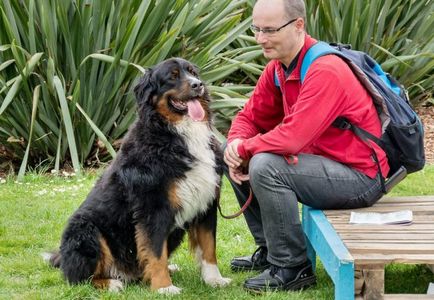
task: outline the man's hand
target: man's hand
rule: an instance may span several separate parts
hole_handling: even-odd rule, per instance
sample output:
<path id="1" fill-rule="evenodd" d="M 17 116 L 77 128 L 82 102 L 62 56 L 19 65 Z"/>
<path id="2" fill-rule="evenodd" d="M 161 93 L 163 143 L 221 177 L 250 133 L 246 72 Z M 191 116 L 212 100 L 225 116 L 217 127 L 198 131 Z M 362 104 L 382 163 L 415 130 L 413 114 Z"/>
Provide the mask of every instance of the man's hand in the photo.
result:
<path id="1" fill-rule="evenodd" d="M 249 176 L 246 172 L 247 168 L 247 161 L 244 161 L 239 155 L 237 149 L 238 145 L 243 141 L 239 139 L 234 139 L 231 143 L 227 145 L 224 155 L 224 162 L 228 165 L 229 169 L 229 174 L 232 180 L 236 183 L 240 185 L 243 183 L 241 182 L 249 180 Z"/>
<path id="2" fill-rule="evenodd" d="M 235 169 L 239 167 L 243 161 L 243 160 L 239 155 L 237 149 L 238 145 L 243 141 L 240 139 L 235 139 L 229 144 L 227 146 L 224 153 L 224 159 L 225 163 L 230 167 L 228 168 L 233 168 Z"/>
<path id="3" fill-rule="evenodd" d="M 232 180 L 239 185 L 241 185 L 243 181 L 247 181 L 249 180 L 249 176 L 248 174 L 243 172 L 246 168 L 244 168 L 240 166 L 240 167 L 237 168 L 233 168 L 229 167 L 229 174 Z"/>

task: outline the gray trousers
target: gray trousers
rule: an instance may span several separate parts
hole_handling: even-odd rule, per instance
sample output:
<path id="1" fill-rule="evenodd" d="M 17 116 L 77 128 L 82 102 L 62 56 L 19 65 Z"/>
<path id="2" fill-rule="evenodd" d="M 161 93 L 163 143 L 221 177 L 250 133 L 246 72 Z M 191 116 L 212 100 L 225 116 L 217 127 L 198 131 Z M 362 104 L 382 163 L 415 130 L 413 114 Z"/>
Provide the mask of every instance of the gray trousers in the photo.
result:
<path id="1" fill-rule="evenodd" d="M 233 187 L 236 196 L 241 206 L 246 202 L 251 187 L 254 195 L 252 202 L 244 213 L 248 227 L 258 246 L 266 246 L 268 250 L 268 262 L 281 267 L 289 267 L 298 265 L 306 261 L 306 243 L 300 220 L 299 209 L 299 202 L 318 209 L 333 209 L 356 208 L 371 206 L 382 196 L 380 179 L 379 175 L 373 179 L 355 170 L 337 162 L 321 156 L 306 154 L 298 155 L 298 164 L 289 164 L 282 156 L 268 153 L 261 153 L 254 156 L 249 163 L 249 169 L 250 181 L 239 185 L 231 181 L 227 173 L 226 174 Z"/>

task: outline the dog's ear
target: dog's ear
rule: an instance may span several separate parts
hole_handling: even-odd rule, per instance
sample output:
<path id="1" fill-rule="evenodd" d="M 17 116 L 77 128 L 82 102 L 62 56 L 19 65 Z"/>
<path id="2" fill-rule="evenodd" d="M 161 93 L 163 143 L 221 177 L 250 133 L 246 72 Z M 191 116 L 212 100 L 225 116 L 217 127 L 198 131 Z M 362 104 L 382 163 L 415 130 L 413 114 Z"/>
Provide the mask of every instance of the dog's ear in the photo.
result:
<path id="1" fill-rule="evenodd" d="M 135 85 L 134 91 L 136 98 L 137 103 L 140 104 L 146 103 L 148 104 L 152 104 L 153 102 L 152 98 L 154 93 L 156 90 L 157 86 L 155 80 L 153 76 L 153 71 L 150 67 L 146 72 L 141 78 L 136 86 Z"/>

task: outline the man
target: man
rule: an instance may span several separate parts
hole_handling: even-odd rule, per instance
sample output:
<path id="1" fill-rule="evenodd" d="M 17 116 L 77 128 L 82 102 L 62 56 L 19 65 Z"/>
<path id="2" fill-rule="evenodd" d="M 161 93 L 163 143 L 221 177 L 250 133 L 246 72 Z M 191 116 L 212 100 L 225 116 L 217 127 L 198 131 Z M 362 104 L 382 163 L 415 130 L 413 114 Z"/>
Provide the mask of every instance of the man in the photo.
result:
<path id="1" fill-rule="evenodd" d="M 373 150 L 377 156 L 383 177 L 388 173 L 389 168 L 384 151 L 374 143 L 369 147 L 349 130 L 342 130 L 333 126 L 333 122 L 338 116 L 342 116 L 376 136 L 381 136 L 381 125 L 371 97 L 358 81 L 347 65 L 337 56 L 329 55 L 318 58 L 309 68 L 302 86 L 300 82 L 300 67 L 305 53 L 316 41 L 305 32 L 306 25 L 305 3 L 301 0 L 260 0 L 254 5 L 252 27 L 257 42 L 261 45 L 265 57 L 270 60 L 259 79 L 253 94 L 241 112 L 234 118 L 229 134 L 224 156 L 232 186 L 241 205 L 245 203 L 251 189 L 253 193 L 253 199 L 244 216 L 256 243 L 259 247 L 252 256 L 234 258 L 231 263 L 232 270 L 259 270 L 264 272 L 245 281 L 244 288 L 255 291 L 272 290 L 294 290 L 304 288 L 315 283 L 315 276 L 306 255 L 306 243 L 299 216 L 298 202 L 320 209 L 356 208 L 373 205 L 381 196 L 380 172 L 373 158 Z"/>

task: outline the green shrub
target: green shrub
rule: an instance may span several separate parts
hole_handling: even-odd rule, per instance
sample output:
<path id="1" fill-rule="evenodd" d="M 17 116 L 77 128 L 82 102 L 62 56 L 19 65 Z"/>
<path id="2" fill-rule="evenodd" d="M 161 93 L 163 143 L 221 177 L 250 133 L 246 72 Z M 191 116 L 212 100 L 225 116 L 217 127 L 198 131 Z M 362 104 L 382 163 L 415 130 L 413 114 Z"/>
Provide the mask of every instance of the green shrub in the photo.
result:
<path id="1" fill-rule="evenodd" d="M 29 165 L 56 169 L 69 162 L 75 170 L 114 156 L 119 141 L 135 117 L 135 108 L 131 88 L 145 68 L 170 56 L 182 56 L 196 63 L 202 70 L 202 76 L 212 91 L 216 128 L 225 135 L 233 117 L 244 104 L 266 62 L 259 47 L 247 29 L 251 22 L 251 11 L 255 0 L 191 0 L 74 0 L 2 0 L 0 6 L 0 158 L 20 163 L 19 179 Z M 352 44 L 353 48 L 367 51 L 408 88 L 414 104 L 431 101 L 434 83 L 434 36 L 430 33 L 434 24 L 434 0 L 371 0 L 355 1 L 333 0 L 312 0 L 307 2 L 308 32 L 317 39 Z"/>
<path id="2" fill-rule="evenodd" d="M 114 157 L 115 151 L 111 145 L 121 138 L 135 117 L 135 105 L 131 90 L 136 80 L 144 69 L 168 57 L 177 56 L 185 57 L 201 67 L 203 77 L 217 98 L 227 94 L 242 96 L 236 92 L 238 86 L 218 87 L 227 74 L 248 67 L 248 62 L 260 54 L 257 47 L 242 49 L 227 48 L 229 44 L 248 28 L 251 20 L 242 18 L 246 0 L 224 0 L 220 1 L 202 0 L 189 1 L 157 0 L 143 1 L 139 0 L 111 1 L 28 0 L 18 1 L 3 0 L 0 4 L 0 84 L 0 144 L 4 146 L 0 153 L 4 157 L 8 155 L 21 161 L 20 178 L 25 171 L 27 164 L 34 166 L 40 163 L 53 166 L 57 169 L 66 162 L 72 162 L 73 168 L 79 173 L 80 165 Z"/>

